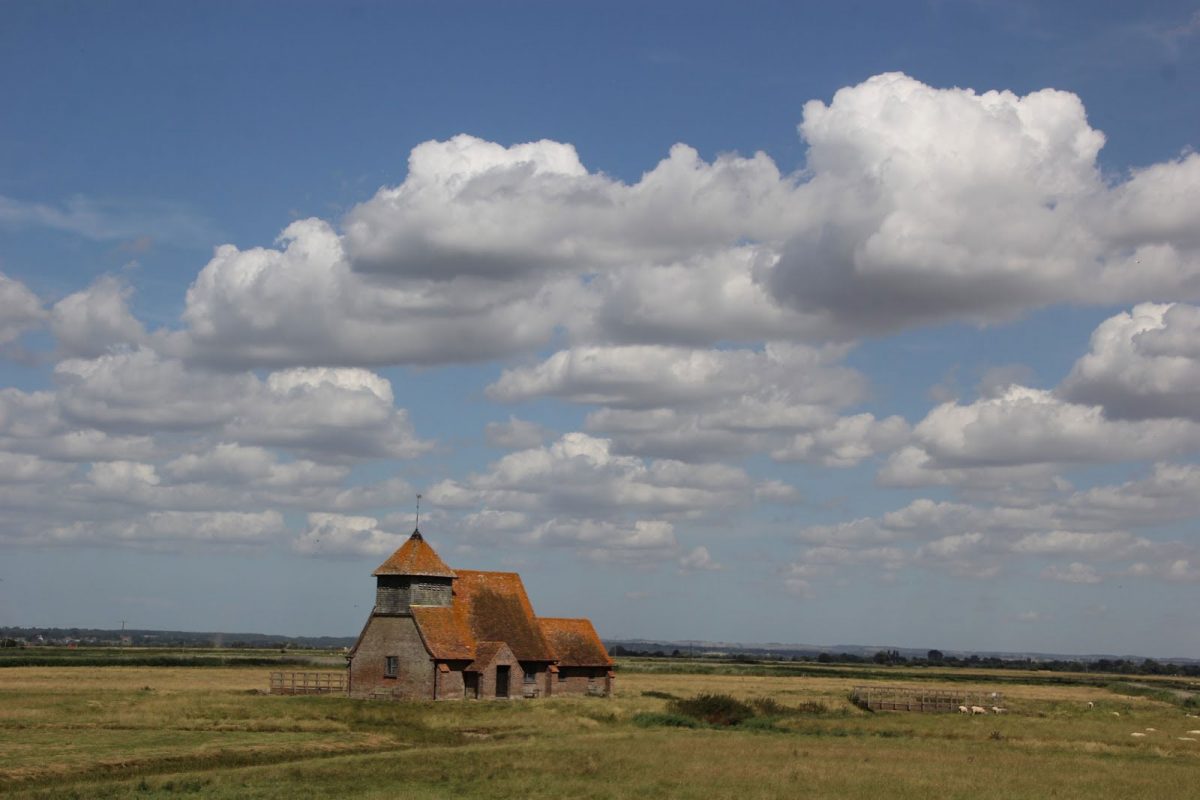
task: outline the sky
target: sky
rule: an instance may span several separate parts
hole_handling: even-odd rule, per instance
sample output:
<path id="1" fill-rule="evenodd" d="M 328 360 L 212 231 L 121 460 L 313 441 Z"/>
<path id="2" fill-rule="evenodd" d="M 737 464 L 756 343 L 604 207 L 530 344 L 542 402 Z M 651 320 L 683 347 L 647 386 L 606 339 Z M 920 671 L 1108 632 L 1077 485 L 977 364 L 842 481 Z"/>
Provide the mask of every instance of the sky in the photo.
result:
<path id="1" fill-rule="evenodd" d="M 451 567 L 519 571 L 539 614 L 590 617 L 603 637 L 1200 657 L 1200 4 L 1193 2 L 929 2 L 69 3 L 0 1 L 0 625 L 237 631 L 355 636 L 373 605 L 373 569 L 419 526 Z"/>

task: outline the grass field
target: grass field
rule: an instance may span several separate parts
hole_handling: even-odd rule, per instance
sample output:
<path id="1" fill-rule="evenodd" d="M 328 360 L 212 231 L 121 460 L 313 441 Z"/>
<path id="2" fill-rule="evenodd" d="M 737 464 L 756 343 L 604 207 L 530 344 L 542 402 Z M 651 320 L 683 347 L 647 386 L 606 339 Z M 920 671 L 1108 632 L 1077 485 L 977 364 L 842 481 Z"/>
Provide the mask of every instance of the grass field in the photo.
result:
<path id="1" fill-rule="evenodd" d="M 853 685 L 882 682 L 873 672 L 844 669 L 804 675 L 676 674 L 630 662 L 619 673 L 614 698 L 554 698 L 534 702 L 404 703 L 361 702 L 338 697 L 266 696 L 267 667 L 40 666 L 0 668 L 0 795 L 18 797 L 147 798 L 185 795 L 224 798 L 358 797 L 460 798 L 764 798 L 809 796 L 859 798 L 1194 798 L 1200 791 L 1200 746 L 1197 719 L 1152 681 L 1142 694 L 1119 693 L 1095 684 L 1096 676 L 1078 676 L 1078 683 L 1046 682 L 1044 673 L 954 672 L 945 679 L 926 670 L 889 670 L 887 682 L 962 689 L 966 677 L 975 688 L 1003 690 L 1009 714 L 981 716 L 860 711 L 846 700 Z M 747 701 L 771 698 L 786 711 L 732 728 L 664 726 L 670 696 L 683 697 L 719 692 Z"/>

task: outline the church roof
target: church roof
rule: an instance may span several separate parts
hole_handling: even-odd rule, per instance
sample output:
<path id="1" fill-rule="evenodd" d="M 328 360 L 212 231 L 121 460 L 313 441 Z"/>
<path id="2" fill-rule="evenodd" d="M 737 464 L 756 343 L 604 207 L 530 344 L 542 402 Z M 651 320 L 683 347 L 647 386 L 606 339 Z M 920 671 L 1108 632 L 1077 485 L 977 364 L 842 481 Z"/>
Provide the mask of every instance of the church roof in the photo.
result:
<path id="1" fill-rule="evenodd" d="M 453 589 L 453 608 L 462 628 L 470 631 L 474 642 L 499 641 L 507 643 L 517 659 L 523 661 L 554 661 L 556 657 L 534 613 L 519 575 L 515 573 L 459 570 Z"/>
<path id="2" fill-rule="evenodd" d="M 455 614 L 452 607 L 412 605 L 411 610 L 419 632 L 428 650 L 433 657 L 440 660 L 463 660 L 476 658 L 476 646 L 470 631 Z"/>
<path id="3" fill-rule="evenodd" d="M 443 577 L 455 578 L 456 574 L 440 558 L 429 544 L 425 542 L 420 532 L 415 530 L 408 540 L 371 574 L 375 576 L 396 575 Z"/>
<path id="4" fill-rule="evenodd" d="M 495 661 L 497 655 L 507 647 L 506 642 L 495 642 L 483 641 L 478 643 L 476 650 L 477 654 L 475 659 L 471 664 L 466 667 L 467 671 L 482 672 Z"/>
<path id="5" fill-rule="evenodd" d="M 611 666 L 612 661 L 589 619 L 539 618 L 539 622 L 545 637 L 549 642 L 555 653 L 561 666 Z"/>

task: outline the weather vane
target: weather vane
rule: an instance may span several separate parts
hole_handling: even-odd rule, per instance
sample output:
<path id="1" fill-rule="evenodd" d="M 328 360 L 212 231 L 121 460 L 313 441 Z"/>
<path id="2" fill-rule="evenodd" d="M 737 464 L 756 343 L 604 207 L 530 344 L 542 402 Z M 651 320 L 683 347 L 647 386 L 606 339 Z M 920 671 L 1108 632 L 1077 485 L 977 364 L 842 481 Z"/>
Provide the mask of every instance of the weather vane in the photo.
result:
<path id="1" fill-rule="evenodd" d="M 420 503 L 422 496 L 419 492 L 416 496 L 416 520 L 414 528 L 415 530 L 419 530 Z"/>

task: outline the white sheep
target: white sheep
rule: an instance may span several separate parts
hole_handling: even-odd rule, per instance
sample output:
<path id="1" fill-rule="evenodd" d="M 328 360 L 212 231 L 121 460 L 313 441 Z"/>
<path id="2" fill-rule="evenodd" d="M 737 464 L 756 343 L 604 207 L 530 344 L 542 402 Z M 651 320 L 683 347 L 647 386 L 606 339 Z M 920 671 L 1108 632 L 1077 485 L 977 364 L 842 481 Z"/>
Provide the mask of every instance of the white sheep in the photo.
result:
<path id="1" fill-rule="evenodd" d="M 971 713 L 967 706 L 961 704 L 958 708 L 958 712 L 962 714 L 966 714 Z"/>
<path id="2" fill-rule="evenodd" d="M 1147 734 L 1139 732 L 1134 732 L 1130 734 L 1133 737 L 1145 737 Z"/>
<path id="3" fill-rule="evenodd" d="M 1190 741 L 1194 742 L 1198 740 L 1197 739 L 1192 737 L 1176 737 L 1178 740 L 1183 741 Z"/>
<path id="4" fill-rule="evenodd" d="M 986 715 L 988 710 L 980 706 L 971 706 L 970 712 L 973 715 L 981 714 Z"/>
<path id="5" fill-rule="evenodd" d="M 1006 709 L 998 706 L 993 706 L 991 710 L 995 714 L 1002 714 L 1006 712 Z"/>
<path id="6" fill-rule="evenodd" d="M 1118 717 L 1120 716 L 1120 712 L 1114 711 L 1113 711 L 1110 713 L 1114 716 Z"/>
<path id="7" fill-rule="evenodd" d="M 1186 732 L 1189 734 L 1200 734 L 1200 730 L 1190 730 Z"/>
<path id="8" fill-rule="evenodd" d="M 1153 727 L 1147 727 L 1146 726 L 1145 731 L 1150 732 L 1157 732 L 1157 729 Z"/>
<path id="9" fill-rule="evenodd" d="M 1095 705 L 1093 701 L 1088 701 L 1085 706 L 1089 709 L 1094 709 Z"/>

